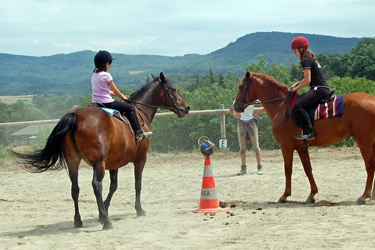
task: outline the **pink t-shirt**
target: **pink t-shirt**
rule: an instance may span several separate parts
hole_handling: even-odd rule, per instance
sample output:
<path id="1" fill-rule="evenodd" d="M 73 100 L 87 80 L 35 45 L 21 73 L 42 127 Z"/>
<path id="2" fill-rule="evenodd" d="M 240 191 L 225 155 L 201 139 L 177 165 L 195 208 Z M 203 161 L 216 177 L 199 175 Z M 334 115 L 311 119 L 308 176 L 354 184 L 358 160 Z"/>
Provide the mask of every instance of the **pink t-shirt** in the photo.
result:
<path id="1" fill-rule="evenodd" d="M 109 103 L 114 101 L 114 100 L 111 96 L 109 90 L 110 92 L 109 82 L 113 80 L 113 79 L 110 73 L 104 71 L 100 71 L 102 72 L 94 73 L 91 80 L 92 88 L 92 102 L 101 103 Z"/>

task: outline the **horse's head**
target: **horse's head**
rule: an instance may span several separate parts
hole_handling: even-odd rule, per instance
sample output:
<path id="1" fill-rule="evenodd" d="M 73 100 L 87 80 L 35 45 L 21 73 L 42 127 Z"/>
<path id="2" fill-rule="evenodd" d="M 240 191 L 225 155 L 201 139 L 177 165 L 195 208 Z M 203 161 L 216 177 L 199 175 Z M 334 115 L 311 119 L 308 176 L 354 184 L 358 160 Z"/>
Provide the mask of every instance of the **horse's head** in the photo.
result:
<path id="1" fill-rule="evenodd" d="M 160 87 L 164 89 L 160 92 L 159 100 L 163 103 L 163 108 L 167 109 L 173 112 L 179 117 L 183 117 L 189 113 L 190 108 L 188 104 L 185 99 L 181 96 L 177 90 L 169 80 L 164 76 L 163 72 L 161 72 L 159 77 L 152 76 L 154 80 L 160 82 Z"/>
<path id="2" fill-rule="evenodd" d="M 239 86 L 238 88 L 238 92 L 234 103 L 234 109 L 238 112 L 243 112 L 246 107 L 254 101 L 250 97 L 250 92 L 251 80 L 252 80 L 251 76 L 249 72 L 246 72 L 246 74 Z"/>

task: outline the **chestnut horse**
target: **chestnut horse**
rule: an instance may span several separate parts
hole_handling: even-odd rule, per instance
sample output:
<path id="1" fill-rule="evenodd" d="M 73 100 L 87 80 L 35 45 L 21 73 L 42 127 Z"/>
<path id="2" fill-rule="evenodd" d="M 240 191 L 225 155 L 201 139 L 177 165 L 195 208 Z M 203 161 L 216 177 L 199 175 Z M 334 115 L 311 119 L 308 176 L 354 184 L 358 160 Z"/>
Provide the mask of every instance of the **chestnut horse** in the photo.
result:
<path id="1" fill-rule="evenodd" d="M 274 136 L 281 148 L 284 161 L 284 166 L 286 181 L 284 194 L 280 197 L 279 202 L 283 203 L 287 201 L 287 197 L 291 195 L 291 183 L 293 156 L 294 151 L 296 150 L 301 160 L 306 175 L 310 183 L 311 191 L 306 201 L 308 203 L 315 203 L 314 196 L 319 192 L 313 176 L 312 171 L 308 148 L 303 141 L 295 139 L 296 135 L 301 134 L 301 129 L 295 126 L 289 118 L 285 115 L 289 108 L 290 101 L 288 87 L 280 83 L 271 77 L 261 73 L 251 73 L 247 72 L 241 83 L 235 100 L 234 107 L 237 112 L 243 112 L 245 106 L 252 103 L 257 100 L 261 101 L 272 122 L 272 128 Z M 310 146 L 320 146 L 332 144 L 351 136 L 355 139 L 357 143 L 365 163 L 367 174 L 367 179 L 365 189 L 363 195 L 358 198 L 357 204 L 365 204 L 365 200 L 371 197 L 375 166 L 375 97 L 366 93 L 354 93 L 346 95 L 344 99 L 345 105 L 344 111 L 342 117 L 336 117 L 314 121 L 315 139 L 307 141 Z"/>
<path id="2" fill-rule="evenodd" d="M 33 172 L 41 172 L 51 169 L 53 170 L 67 168 L 72 183 L 71 192 L 75 208 L 74 223 L 75 227 L 83 227 L 78 205 L 79 190 L 78 181 L 78 171 L 81 160 L 92 166 L 94 173 L 92 183 L 99 211 L 99 217 L 104 229 L 113 228 L 108 216 L 108 210 L 112 196 L 117 188 L 118 169 L 132 161 L 134 165 L 136 198 L 135 205 L 137 216 L 145 215 L 140 199 L 142 180 L 142 174 L 147 156 L 147 152 L 150 145 L 150 137 L 136 144 L 134 133 L 129 124 L 109 115 L 106 111 L 98 107 L 87 107 L 73 110 L 62 117 L 51 133 L 44 148 L 31 154 L 22 154 L 10 150 L 11 154 L 20 159 L 27 169 Z M 160 77 L 154 77 L 153 82 L 143 87 L 131 95 L 129 100 L 139 110 L 144 131 L 149 131 L 150 125 L 158 108 L 167 109 L 182 117 L 188 114 L 190 108 L 187 103 L 180 95 L 173 85 L 160 72 Z M 103 202 L 102 193 L 102 181 L 106 170 L 110 172 L 110 188 L 107 198 Z"/>

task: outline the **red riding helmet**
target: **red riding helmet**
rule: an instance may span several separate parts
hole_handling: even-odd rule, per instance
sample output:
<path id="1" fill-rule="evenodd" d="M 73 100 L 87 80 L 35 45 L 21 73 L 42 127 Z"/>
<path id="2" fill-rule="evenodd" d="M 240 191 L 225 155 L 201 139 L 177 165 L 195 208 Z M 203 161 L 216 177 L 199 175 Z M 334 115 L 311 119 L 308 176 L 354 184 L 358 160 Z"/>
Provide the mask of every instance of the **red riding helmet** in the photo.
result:
<path id="1" fill-rule="evenodd" d="M 303 51 L 307 50 L 308 46 L 309 46 L 309 42 L 308 42 L 307 38 L 306 38 L 302 36 L 296 36 L 298 37 L 294 38 L 291 44 L 291 51 L 296 50 L 294 49 L 301 48 L 302 46 L 303 50 Z"/>

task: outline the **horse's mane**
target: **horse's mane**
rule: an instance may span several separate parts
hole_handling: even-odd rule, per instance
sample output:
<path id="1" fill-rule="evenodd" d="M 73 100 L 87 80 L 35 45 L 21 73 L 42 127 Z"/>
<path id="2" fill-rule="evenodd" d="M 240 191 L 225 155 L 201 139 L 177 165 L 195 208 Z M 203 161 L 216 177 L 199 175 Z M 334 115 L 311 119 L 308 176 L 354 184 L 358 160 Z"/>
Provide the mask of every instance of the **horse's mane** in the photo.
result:
<path id="1" fill-rule="evenodd" d="M 154 81 L 150 83 L 144 85 L 139 89 L 135 92 L 131 94 L 129 100 L 133 100 L 139 96 L 146 90 L 150 87 L 152 83 L 160 79 L 158 78 L 160 77 L 155 77 Z"/>
<path id="2" fill-rule="evenodd" d="M 251 76 L 256 78 L 263 82 L 264 83 L 268 84 L 269 88 L 277 91 L 284 91 L 288 92 L 288 86 L 285 86 L 287 85 L 281 83 L 272 77 L 266 74 L 262 73 L 251 73 Z"/>

